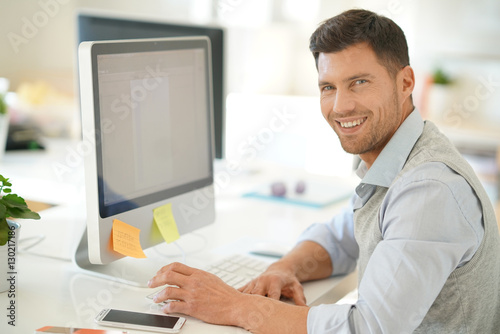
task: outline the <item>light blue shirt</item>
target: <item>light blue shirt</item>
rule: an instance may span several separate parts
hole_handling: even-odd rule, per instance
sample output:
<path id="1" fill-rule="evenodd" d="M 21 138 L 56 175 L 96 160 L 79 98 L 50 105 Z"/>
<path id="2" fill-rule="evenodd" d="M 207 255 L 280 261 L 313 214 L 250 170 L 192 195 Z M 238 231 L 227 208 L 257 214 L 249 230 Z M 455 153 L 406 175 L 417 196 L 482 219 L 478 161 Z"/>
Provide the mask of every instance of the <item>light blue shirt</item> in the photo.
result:
<path id="1" fill-rule="evenodd" d="M 406 173 L 393 183 L 422 132 L 424 123 L 416 109 L 403 123 L 369 169 L 362 161 L 356 173 L 362 179 L 348 206 L 328 223 L 311 225 L 299 238 L 299 242 L 307 240 L 315 241 L 328 251 L 334 269 L 332 274 L 344 274 L 355 270 L 359 250 L 353 233 L 353 211 L 363 206 L 374 193 L 376 186 L 389 188 L 378 213 L 383 240 L 376 247 L 370 259 L 358 288 L 359 298 L 355 305 L 321 305 L 310 308 L 307 323 L 308 333 L 411 333 L 421 322 L 453 270 L 469 261 L 480 245 L 484 232 L 481 207 L 477 197 L 468 183 L 459 175 L 442 163 L 436 162 L 425 163 Z M 426 259 L 433 258 L 432 264 Z"/>

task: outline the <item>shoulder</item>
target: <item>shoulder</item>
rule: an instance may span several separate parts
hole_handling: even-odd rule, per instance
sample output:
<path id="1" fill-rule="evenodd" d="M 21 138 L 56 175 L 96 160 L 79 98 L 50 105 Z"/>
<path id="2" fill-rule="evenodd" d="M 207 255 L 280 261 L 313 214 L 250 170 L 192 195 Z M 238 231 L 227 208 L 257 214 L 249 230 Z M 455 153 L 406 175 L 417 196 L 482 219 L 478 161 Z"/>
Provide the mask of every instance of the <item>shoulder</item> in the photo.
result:
<path id="1" fill-rule="evenodd" d="M 412 227 L 408 226 L 414 233 L 416 228 L 421 233 L 435 233 L 443 238 L 448 238 L 452 235 L 461 235 L 465 238 L 471 238 L 477 246 L 482 237 L 482 212 L 480 200 L 469 183 L 459 174 L 442 162 L 425 162 L 404 173 L 392 184 L 387 193 L 381 208 L 383 230 L 390 227 L 391 223 L 400 220 L 413 221 Z"/>
<path id="2" fill-rule="evenodd" d="M 438 161 L 427 161 L 429 162 L 424 162 L 402 173 L 399 178 L 395 181 L 393 185 L 400 186 L 404 186 L 411 183 L 420 182 L 432 181 L 441 183 L 450 187 L 452 190 L 458 187 L 461 191 L 465 188 L 472 190 L 472 188 L 462 176 L 442 162 Z"/>
<path id="3" fill-rule="evenodd" d="M 436 194 L 443 197 L 437 197 L 444 201 L 447 199 L 455 201 L 458 208 L 465 208 L 476 202 L 479 207 L 479 199 L 471 186 L 464 177 L 452 169 L 442 162 L 430 161 L 432 162 L 425 162 L 416 166 L 402 174 L 391 186 L 388 191 L 395 195 L 402 196 L 401 192 L 414 197 L 423 203 L 427 202 L 426 198 L 436 198 Z M 411 193 L 407 193 L 410 189 Z"/>

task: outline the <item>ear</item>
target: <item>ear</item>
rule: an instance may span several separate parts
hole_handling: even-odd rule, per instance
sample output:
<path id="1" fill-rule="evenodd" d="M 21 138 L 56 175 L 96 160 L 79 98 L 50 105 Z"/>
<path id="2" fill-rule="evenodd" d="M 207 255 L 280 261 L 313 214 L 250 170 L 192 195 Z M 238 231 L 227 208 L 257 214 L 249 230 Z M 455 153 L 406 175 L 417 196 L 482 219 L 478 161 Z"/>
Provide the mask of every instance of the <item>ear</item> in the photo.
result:
<path id="1" fill-rule="evenodd" d="M 412 93 L 414 89 L 415 85 L 415 78 L 413 69 L 408 65 L 403 68 L 400 72 L 398 76 L 399 76 L 398 85 L 399 83 L 399 93 L 401 94 L 402 100 L 406 100 Z"/>

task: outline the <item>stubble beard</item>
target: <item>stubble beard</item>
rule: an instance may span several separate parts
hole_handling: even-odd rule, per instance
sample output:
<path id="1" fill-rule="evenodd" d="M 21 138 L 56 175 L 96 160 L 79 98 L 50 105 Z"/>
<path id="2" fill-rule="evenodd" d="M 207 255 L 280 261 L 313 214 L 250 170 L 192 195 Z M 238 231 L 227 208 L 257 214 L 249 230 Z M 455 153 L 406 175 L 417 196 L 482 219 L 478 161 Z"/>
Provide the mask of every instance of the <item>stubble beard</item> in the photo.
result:
<path id="1" fill-rule="evenodd" d="M 381 149 L 390 139 L 388 136 L 392 136 L 395 130 L 396 116 L 401 114 L 402 110 L 395 111 L 394 109 L 398 108 L 399 104 L 398 97 L 396 90 L 394 88 L 391 102 L 385 107 L 392 108 L 391 115 L 395 116 L 391 119 L 382 120 L 382 124 L 375 124 L 369 121 L 374 118 L 368 116 L 365 126 L 370 126 L 370 129 L 363 129 L 363 133 L 362 136 L 349 136 L 341 135 L 337 128 L 341 126 L 332 118 L 329 120 L 330 124 L 335 124 L 333 128 L 339 138 L 342 148 L 348 153 L 356 155 L 360 155 Z M 370 110 L 366 112 L 354 112 L 353 115 L 361 114 L 364 115 L 373 115 L 374 113 Z"/>

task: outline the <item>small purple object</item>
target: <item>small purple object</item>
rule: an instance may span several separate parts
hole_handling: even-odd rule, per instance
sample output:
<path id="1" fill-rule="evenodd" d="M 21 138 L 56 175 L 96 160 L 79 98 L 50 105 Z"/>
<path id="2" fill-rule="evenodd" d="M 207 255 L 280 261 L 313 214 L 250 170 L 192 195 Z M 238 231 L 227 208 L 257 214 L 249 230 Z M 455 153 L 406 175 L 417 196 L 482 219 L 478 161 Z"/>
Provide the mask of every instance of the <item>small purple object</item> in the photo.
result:
<path id="1" fill-rule="evenodd" d="M 272 196 L 279 197 L 283 197 L 285 196 L 287 191 L 286 186 L 284 182 L 275 182 L 271 184 L 271 192 Z"/>
<path id="2" fill-rule="evenodd" d="M 295 192 L 298 194 L 303 194 L 305 192 L 306 188 L 306 183 L 304 181 L 300 180 L 301 181 L 298 181 L 295 188 Z"/>

